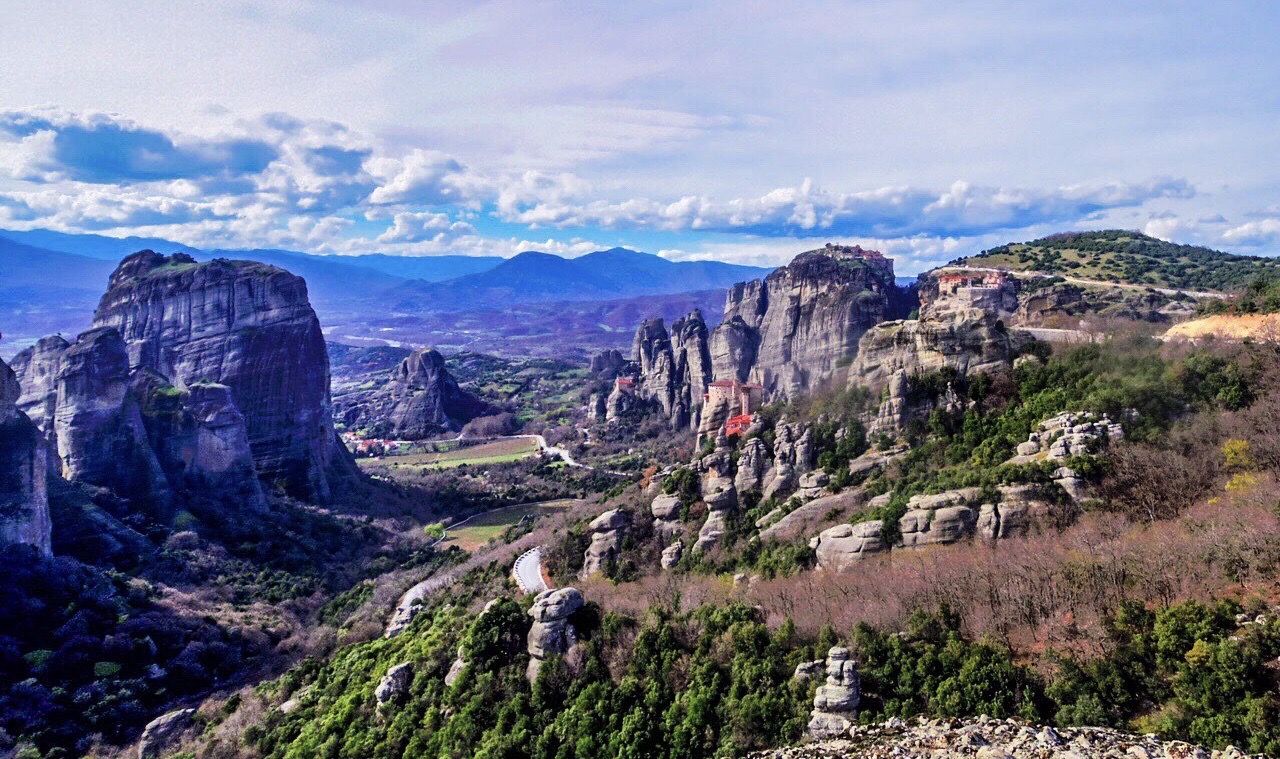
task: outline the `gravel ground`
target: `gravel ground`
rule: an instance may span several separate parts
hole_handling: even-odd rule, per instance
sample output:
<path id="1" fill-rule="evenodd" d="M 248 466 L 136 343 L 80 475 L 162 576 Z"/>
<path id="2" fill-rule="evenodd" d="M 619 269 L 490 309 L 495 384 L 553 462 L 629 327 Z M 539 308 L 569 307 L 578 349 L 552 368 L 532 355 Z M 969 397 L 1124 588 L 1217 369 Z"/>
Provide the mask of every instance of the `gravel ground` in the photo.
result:
<path id="1" fill-rule="evenodd" d="M 918 718 L 910 723 L 892 719 L 882 724 L 853 726 L 849 738 L 759 752 L 750 755 L 756 759 L 870 759 L 893 757 L 905 759 L 919 757 L 975 757 L 983 759 L 1239 759 L 1250 755 L 1232 747 L 1222 750 L 1209 750 L 1176 741 L 1161 741 L 1153 735 L 1140 736 L 1102 728 L 1064 728 L 1040 727 L 1013 720 L 998 720 L 981 717 L 968 720 Z"/>

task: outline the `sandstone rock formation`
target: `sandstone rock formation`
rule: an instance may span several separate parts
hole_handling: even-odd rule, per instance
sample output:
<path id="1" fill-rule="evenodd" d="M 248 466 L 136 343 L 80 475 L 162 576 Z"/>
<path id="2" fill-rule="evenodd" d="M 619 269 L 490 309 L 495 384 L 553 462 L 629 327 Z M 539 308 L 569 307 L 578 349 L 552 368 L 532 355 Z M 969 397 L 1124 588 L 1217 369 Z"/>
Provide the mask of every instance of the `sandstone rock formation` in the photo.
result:
<path id="1" fill-rule="evenodd" d="M 1028 334 L 1007 328 L 1003 320 L 1018 303 L 1012 279 L 996 273 L 959 273 L 944 268 L 921 279 L 919 319 L 884 322 L 867 331 L 860 342 L 848 376 L 850 384 L 886 391 L 871 432 L 896 432 L 912 414 L 929 409 L 912 409 L 909 404 L 910 378 L 914 375 L 949 369 L 960 375 L 989 372 L 1010 366 L 1021 349 L 1032 339 Z M 934 401 L 948 406 L 961 403 L 950 388 L 950 396 Z"/>
<path id="2" fill-rule="evenodd" d="M 319 322 L 309 303 L 305 281 L 281 269 L 252 262 L 223 260 L 199 263 L 182 253 L 166 256 L 147 250 L 126 257 L 115 271 L 95 314 L 95 326 L 117 329 L 127 345 L 130 369 L 151 369 L 182 389 L 201 381 L 227 385 L 244 420 L 258 475 L 268 482 L 281 481 L 290 493 L 316 502 L 330 499 L 332 479 L 354 476 L 354 467 L 334 432 L 329 405 L 329 363 Z"/>
<path id="3" fill-rule="evenodd" d="M 825 569 L 843 569 L 869 555 L 884 552 L 889 548 L 883 537 L 884 524 L 882 520 L 871 520 L 854 525 L 840 524 L 823 531 L 811 543 L 817 557 L 818 565 Z"/>
<path id="4" fill-rule="evenodd" d="M 661 536 L 669 536 L 681 531 L 680 516 L 683 507 L 678 496 L 673 494 L 663 494 L 654 498 L 650 508 L 654 521 L 654 531 Z"/>
<path id="5" fill-rule="evenodd" d="M 764 485 L 765 476 L 770 463 L 769 449 L 760 438 L 752 438 L 742 445 L 736 470 L 734 482 L 736 490 L 740 493 L 751 492 L 760 492 Z"/>
<path id="6" fill-rule="evenodd" d="M 860 338 L 871 326 L 905 312 L 905 303 L 894 282 L 892 261 L 873 251 L 830 244 L 824 248 L 800 254 L 790 263 L 761 280 L 734 285 L 727 296 L 724 321 L 712 334 L 710 351 L 715 379 L 736 379 L 761 383 L 769 400 L 789 399 L 831 377 L 857 352 Z"/>
<path id="7" fill-rule="evenodd" d="M 62 474 L 65 479 L 108 489 L 122 497 L 147 503 L 158 511 L 163 511 L 172 494 L 156 456 L 149 443 L 138 400 L 132 391 L 128 357 L 125 344 L 117 330 L 109 327 L 99 327 L 86 332 L 62 353 L 59 365 L 54 423 Z"/>
<path id="8" fill-rule="evenodd" d="M 607 349 L 592 357 L 589 364 L 589 372 L 594 379 L 606 381 L 613 380 L 624 373 L 628 366 L 628 362 L 621 352 L 615 349 Z"/>
<path id="9" fill-rule="evenodd" d="M 684 545 L 683 541 L 678 540 L 665 548 L 662 552 L 660 563 L 662 569 L 671 569 L 678 565 L 683 557 L 684 549 Z"/>
<path id="10" fill-rule="evenodd" d="M 707 327 L 700 310 L 695 311 L 674 321 L 669 332 L 660 318 L 647 319 L 638 329 L 633 343 L 632 360 L 638 375 L 635 390 L 636 397 L 655 403 L 674 428 L 688 428 L 696 426 L 707 385 L 712 380 Z"/>
<path id="11" fill-rule="evenodd" d="M 800 423 L 779 423 L 775 429 L 774 458 L 773 465 L 763 492 L 763 498 L 784 497 L 791 494 L 798 487 L 800 475 L 810 470 L 813 464 L 812 444 L 811 433 L 807 425 Z"/>
<path id="12" fill-rule="evenodd" d="M 734 468 L 731 454 L 722 438 L 714 451 L 699 462 L 699 467 L 702 471 L 701 488 L 702 498 L 707 508 L 707 516 L 694 547 L 694 551 L 706 551 L 718 544 L 729 527 L 729 517 L 738 504 L 738 496 L 733 477 Z"/>
<path id="13" fill-rule="evenodd" d="M 861 693 L 859 676 L 856 663 L 846 648 L 837 646 L 829 649 L 826 660 L 826 682 L 818 687 L 807 730 L 808 737 L 819 740 L 845 734 L 856 718 Z"/>
<path id="14" fill-rule="evenodd" d="M 447 370 L 444 357 L 435 349 L 423 348 L 414 351 L 400 363 L 384 386 L 367 391 L 350 393 L 342 397 L 340 405 L 335 405 L 335 415 L 350 427 L 366 428 L 377 437 L 414 440 L 460 430 L 468 421 L 495 411 L 492 407 L 472 394 L 462 389 Z"/>
<path id="15" fill-rule="evenodd" d="M 606 512 L 597 517 L 589 524 L 588 529 L 591 535 L 591 542 L 585 553 L 583 566 L 579 576 L 585 578 L 604 571 L 608 562 L 615 560 L 621 550 L 623 540 L 630 525 L 630 517 L 626 512 L 615 509 Z"/>
<path id="16" fill-rule="evenodd" d="M 569 619 L 572 614 L 582 608 L 585 602 L 581 592 L 574 588 L 570 587 L 544 591 L 536 596 L 532 607 L 528 613 L 534 620 L 527 638 L 527 650 L 531 658 L 526 675 L 531 682 L 535 679 L 542 662 L 551 656 L 565 654 L 577 641 L 577 633 Z"/>
<path id="17" fill-rule="evenodd" d="M 17 406 L 21 392 L 15 373 L 0 359 L 0 546 L 17 543 L 34 546 L 41 554 L 50 555 L 52 551 L 50 514 L 47 489 L 48 465 L 48 447 L 39 430 Z"/>
<path id="18" fill-rule="evenodd" d="M 15 356 L 11 367 L 17 376 L 22 389 L 17 405 L 40 430 L 48 442 L 50 451 L 56 452 L 57 447 L 53 421 L 56 408 L 57 389 L 56 384 L 62 354 L 70 345 L 62 336 L 49 336 L 40 339 L 35 345 L 25 349 Z M 51 462 L 56 464 L 56 455 Z"/>

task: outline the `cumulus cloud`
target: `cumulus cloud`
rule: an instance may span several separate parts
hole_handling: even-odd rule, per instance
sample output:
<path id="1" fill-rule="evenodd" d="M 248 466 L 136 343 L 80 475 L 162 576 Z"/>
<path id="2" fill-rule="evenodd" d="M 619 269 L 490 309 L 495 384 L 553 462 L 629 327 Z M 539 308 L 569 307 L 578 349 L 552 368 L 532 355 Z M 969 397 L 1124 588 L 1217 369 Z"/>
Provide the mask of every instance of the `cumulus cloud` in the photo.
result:
<path id="1" fill-rule="evenodd" d="M 379 243 L 413 243 L 429 240 L 442 243 L 449 239 L 465 235 L 475 235 L 475 229 L 469 223 L 453 220 L 448 214 L 427 212 L 402 212 L 395 215 L 391 226 L 376 239 Z"/>
<path id="2" fill-rule="evenodd" d="M 716 201 L 700 196 L 687 196 L 673 202 L 638 199 L 616 202 L 595 201 L 583 204 L 539 202 L 530 207 L 502 209 L 507 219 L 524 224 L 558 227 L 599 227 L 607 229 L 652 229 L 670 231 L 730 232 L 775 237 L 822 237 L 836 235 L 868 235 L 901 237 L 919 234 L 938 236 L 980 234 L 995 230 L 1024 228 L 1038 224 L 1076 220 L 1098 211 L 1139 206 L 1156 199 L 1193 197 L 1194 189 L 1184 180 L 1163 178 L 1144 182 L 1070 186 L 1046 190 L 976 186 L 960 180 L 941 192 L 908 187 L 886 187 L 851 193 L 832 193 L 816 187 L 808 179 L 796 188 L 778 188 L 759 197 Z"/>
<path id="3" fill-rule="evenodd" d="M 1247 247 L 1255 247 L 1280 243 L 1280 217 L 1276 218 L 1265 218 L 1245 223 L 1227 230 L 1223 234 L 1223 239 L 1229 243 Z"/>

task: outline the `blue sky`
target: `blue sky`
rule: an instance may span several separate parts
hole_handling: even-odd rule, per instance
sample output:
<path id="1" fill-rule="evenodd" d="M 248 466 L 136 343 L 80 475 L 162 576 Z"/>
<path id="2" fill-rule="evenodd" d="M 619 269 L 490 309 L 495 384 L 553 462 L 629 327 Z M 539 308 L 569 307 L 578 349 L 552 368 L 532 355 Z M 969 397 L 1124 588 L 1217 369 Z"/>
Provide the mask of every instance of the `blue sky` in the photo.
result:
<path id="1" fill-rule="evenodd" d="M 620 244 L 673 257 L 774 265 L 830 239 L 880 247 L 910 273 L 992 245 L 1068 229 L 1121 227 L 1238 252 L 1280 254 L 1280 5 L 1273 2 L 992 2 L 598 3 L 208 2 L 176 10 L 172 2 L 0 2 L 0 227 L 169 237 L 196 246 L 283 247 L 322 253 L 499 254 L 541 249 L 571 255 Z"/>

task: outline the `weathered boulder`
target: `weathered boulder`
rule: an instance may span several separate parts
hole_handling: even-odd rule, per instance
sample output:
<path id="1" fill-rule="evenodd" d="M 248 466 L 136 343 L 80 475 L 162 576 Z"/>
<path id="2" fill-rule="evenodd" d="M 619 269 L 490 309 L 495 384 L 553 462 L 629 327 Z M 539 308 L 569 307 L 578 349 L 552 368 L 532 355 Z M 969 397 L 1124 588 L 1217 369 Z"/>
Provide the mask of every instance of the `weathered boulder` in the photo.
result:
<path id="1" fill-rule="evenodd" d="M 532 607 L 528 613 L 534 621 L 527 638 L 527 650 L 531 658 L 526 675 L 530 681 L 534 680 L 542 662 L 551 656 L 565 654 L 577 641 L 577 632 L 568 619 L 586 603 L 582 595 L 576 588 L 571 587 L 544 591 L 536 596 Z"/>
<path id="2" fill-rule="evenodd" d="M 158 759 L 171 753 L 177 742 L 193 727 L 195 710 L 188 708 L 171 712 L 157 718 L 146 725 L 139 742 L 138 755 L 140 759 Z"/>
<path id="3" fill-rule="evenodd" d="M 861 694 L 859 676 L 856 663 L 846 648 L 837 646 L 829 649 L 826 660 L 826 682 L 819 687 L 815 696 L 807 731 L 808 737 L 819 740 L 846 734 L 856 718 Z"/>
<path id="4" fill-rule="evenodd" d="M 624 511 L 615 509 L 606 512 L 597 517 L 589 524 L 588 529 L 591 535 L 591 542 L 585 553 L 583 566 L 579 576 L 585 578 L 603 571 L 609 561 L 616 559 L 622 547 L 622 543 L 630 524 L 630 516 Z"/>
<path id="5" fill-rule="evenodd" d="M 676 542 L 667 547 L 662 551 L 661 562 L 662 569 L 670 569 L 677 566 L 683 557 L 684 545 L 682 541 L 677 540 Z"/>
<path id="6" fill-rule="evenodd" d="M 729 516 L 738 504 L 737 492 L 732 478 L 723 473 L 724 469 L 711 468 L 702 479 L 702 496 L 707 508 L 707 517 L 699 532 L 699 536 L 694 547 L 695 551 L 707 551 L 719 543 L 729 527 L 728 520 Z"/>
<path id="7" fill-rule="evenodd" d="M 673 494 L 665 494 L 655 497 L 651 505 L 651 512 L 654 518 L 654 530 L 661 535 L 671 535 L 679 532 L 681 528 L 680 521 L 680 515 L 683 507 L 678 496 Z"/>
<path id="8" fill-rule="evenodd" d="M 869 555 L 883 552 L 889 549 L 883 537 L 883 520 L 871 520 L 854 525 L 846 524 L 837 525 L 822 532 L 814 540 L 813 545 L 819 567 L 826 569 L 839 570 L 865 558 Z"/>
<path id="9" fill-rule="evenodd" d="M 798 506 L 762 530 L 760 534 L 760 539 L 787 542 L 796 541 L 807 535 L 812 535 L 837 521 L 844 521 L 855 511 L 863 507 L 865 502 L 865 494 L 859 489 L 845 489 L 841 493 L 825 495 Z"/>
<path id="10" fill-rule="evenodd" d="M 47 487 L 49 472 L 47 445 L 39 430 L 17 406 L 21 391 L 16 376 L 4 362 L 0 359 L 0 546 L 17 543 L 34 546 L 41 554 L 50 555 L 52 551 L 50 514 Z"/>
<path id="11" fill-rule="evenodd" d="M 402 698 L 406 694 L 413 678 L 413 672 L 412 663 L 404 662 L 391 667 L 381 679 L 375 691 L 375 698 L 379 708 L 386 708 Z"/>
<path id="12" fill-rule="evenodd" d="M 827 493 L 831 478 L 824 470 L 814 470 L 805 473 L 799 477 L 797 495 L 804 500 L 811 500 Z"/>
<path id="13" fill-rule="evenodd" d="M 468 663 L 464 657 L 463 647 L 459 647 L 456 655 L 444 679 L 445 686 L 453 686 L 460 678 Z"/>
<path id="14" fill-rule="evenodd" d="M 845 246 L 831 245 L 801 254 L 763 279 L 735 285 L 727 294 L 724 321 L 713 337 L 714 372 L 717 379 L 740 379 L 762 383 L 770 400 L 790 399 L 834 375 L 858 350 L 859 339 L 868 328 L 904 310 L 905 304 L 894 282 L 892 261 L 875 251 Z"/>
<path id="15" fill-rule="evenodd" d="M 305 281 L 283 270 L 259 263 L 219 259 L 201 264 L 183 253 L 166 256 L 147 250 L 126 257 L 111 277 L 95 314 L 94 325 L 117 329 L 127 347 L 129 369 L 150 369 L 182 389 L 201 381 L 228 385 L 244 419 L 258 474 L 266 482 L 281 482 L 291 494 L 319 502 L 331 497 L 331 480 L 357 476 L 353 463 L 334 432 L 329 403 L 329 363 L 320 324 L 308 300 Z"/>
<path id="16" fill-rule="evenodd" d="M 816 659 L 818 660 L 805 661 L 798 664 L 793 672 L 793 680 L 807 680 L 821 676 L 825 676 L 825 659 Z"/>
<path id="17" fill-rule="evenodd" d="M 901 546 L 906 547 L 918 547 L 928 545 L 953 543 L 973 535 L 976 527 L 978 513 L 974 508 L 967 506 L 950 506 L 934 510 L 910 509 L 899 521 L 901 536 Z"/>

